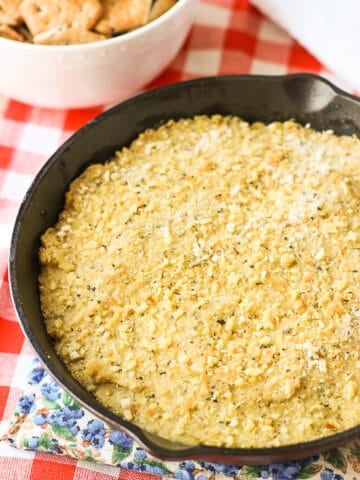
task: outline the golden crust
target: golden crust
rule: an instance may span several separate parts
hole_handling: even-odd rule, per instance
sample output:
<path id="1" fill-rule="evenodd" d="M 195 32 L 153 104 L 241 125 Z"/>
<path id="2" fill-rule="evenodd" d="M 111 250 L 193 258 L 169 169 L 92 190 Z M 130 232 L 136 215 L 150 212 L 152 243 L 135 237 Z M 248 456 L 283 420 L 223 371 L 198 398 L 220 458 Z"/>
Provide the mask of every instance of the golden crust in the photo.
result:
<path id="1" fill-rule="evenodd" d="M 23 0 L 0 0 L 0 24 L 2 23 L 14 26 L 22 23 L 22 16 L 20 12 L 20 6 Z"/>
<path id="2" fill-rule="evenodd" d="M 103 0 L 104 9 L 104 13 L 101 19 L 95 28 L 99 33 L 108 34 L 130 30 L 144 25 L 149 19 L 150 8 L 152 1 L 150 0 Z"/>
<path id="3" fill-rule="evenodd" d="M 12 40 L 20 41 L 24 41 L 24 37 L 16 29 L 9 25 L 0 23 L 0 36 Z"/>
<path id="4" fill-rule="evenodd" d="M 49 0 L 23 0 L 20 7 L 20 10 L 28 28 L 32 35 L 35 36 L 43 32 L 59 27 L 71 27 L 83 30 L 88 30 L 92 28 L 99 19 L 103 11 L 101 3 L 97 0 L 61 0 L 57 1 Z"/>
<path id="5" fill-rule="evenodd" d="M 177 0 L 155 0 L 152 5 L 150 13 L 149 20 L 153 20 L 157 18 L 163 14 L 168 10 L 175 5 Z"/>
<path id="6" fill-rule="evenodd" d="M 0 0 L 0 36 L 13 40 L 46 45 L 65 45 L 85 43 L 108 39 L 115 35 L 140 27 L 161 15 L 175 4 L 177 0 L 156 0 L 153 4 L 152 0 L 88 0 L 84 1 L 76 0 L 53 1 L 49 0 Z"/>
<path id="7" fill-rule="evenodd" d="M 102 402 L 122 416 L 166 438 L 188 444 L 202 444 L 235 447 L 267 447 L 308 441 L 360 424 L 360 347 L 359 328 L 360 270 L 360 140 L 354 137 L 337 137 L 331 132 L 317 132 L 293 122 L 255 123 L 251 125 L 235 117 L 215 116 L 171 121 L 156 130 L 148 130 L 107 164 L 90 166 L 71 186 L 59 222 L 43 235 L 40 256 L 42 271 L 39 279 L 42 308 L 49 334 L 56 339 L 56 349 L 74 376 Z"/>
<path id="8" fill-rule="evenodd" d="M 43 32 L 35 36 L 33 40 L 35 44 L 52 45 L 63 45 L 76 44 L 87 43 L 105 40 L 106 38 L 104 35 L 94 32 L 87 30 L 80 30 L 76 28 L 63 26 L 54 28 L 48 31 Z"/>

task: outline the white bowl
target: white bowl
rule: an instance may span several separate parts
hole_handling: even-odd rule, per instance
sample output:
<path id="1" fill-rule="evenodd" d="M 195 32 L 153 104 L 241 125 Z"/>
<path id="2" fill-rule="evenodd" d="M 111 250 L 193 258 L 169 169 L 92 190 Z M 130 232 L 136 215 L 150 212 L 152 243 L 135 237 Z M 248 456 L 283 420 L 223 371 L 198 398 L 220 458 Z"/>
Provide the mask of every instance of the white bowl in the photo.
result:
<path id="1" fill-rule="evenodd" d="M 142 27 L 114 38 L 93 43 L 63 46 L 37 45 L 19 42 L 0 37 L 0 93 L 22 102 L 42 107 L 59 108 L 75 108 L 114 103 L 136 92 L 153 79 L 165 69 L 180 49 L 194 20 L 197 0 L 179 0 L 176 4 L 160 17 Z"/>

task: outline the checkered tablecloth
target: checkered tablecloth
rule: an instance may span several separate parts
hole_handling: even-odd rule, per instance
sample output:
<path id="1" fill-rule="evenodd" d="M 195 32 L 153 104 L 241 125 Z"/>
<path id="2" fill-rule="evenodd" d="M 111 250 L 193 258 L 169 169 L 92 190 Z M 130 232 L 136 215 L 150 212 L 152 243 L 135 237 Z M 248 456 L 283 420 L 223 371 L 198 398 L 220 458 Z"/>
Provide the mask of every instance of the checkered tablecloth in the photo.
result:
<path id="1" fill-rule="evenodd" d="M 0 436 L 6 431 L 9 421 L 26 382 L 26 376 L 33 353 L 29 344 L 25 341 L 10 301 L 7 267 L 9 245 L 12 228 L 19 204 L 34 175 L 47 159 L 64 140 L 85 123 L 104 110 L 106 106 L 89 109 L 64 111 L 42 109 L 28 106 L 0 96 L 0 403 Z M 340 86 L 346 88 L 334 75 L 328 72 L 311 54 L 252 6 L 248 0 L 201 0 L 197 14 L 196 21 L 184 46 L 167 70 L 145 89 L 201 76 L 241 73 L 266 74 L 283 74 L 304 71 L 322 74 Z M 34 480 L 43 479 L 72 480 L 149 479 L 153 476 L 58 456 L 12 449 L 2 441 L 0 445 L 0 480 Z"/>

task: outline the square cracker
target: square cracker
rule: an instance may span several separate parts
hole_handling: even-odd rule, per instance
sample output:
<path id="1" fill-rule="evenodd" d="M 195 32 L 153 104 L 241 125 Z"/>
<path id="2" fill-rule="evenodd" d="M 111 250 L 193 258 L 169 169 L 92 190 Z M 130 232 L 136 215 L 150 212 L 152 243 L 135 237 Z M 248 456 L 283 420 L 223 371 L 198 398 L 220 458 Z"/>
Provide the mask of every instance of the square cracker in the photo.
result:
<path id="1" fill-rule="evenodd" d="M 20 6 L 23 0 L 0 0 L 0 23 L 12 25 L 19 25 L 22 21 L 22 16 L 20 12 Z"/>
<path id="2" fill-rule="evenodd" d="M 95 30 L 108 35 L 112 33 L 130 30 L 141 26 L 148 22 L 152 0 L 103 0 L 104 13 L 99 23 L 95 26 Z"/>
<path id="3" fill-rule="evenodd" d="M 107 38 L 105 35 L 87 30 L 81 30 L 76 28 L 63 26 L 54 28 L 48 31 L 43 32 L 34 37 L 33 41 L 37 44 L 48 45 L 65 45 L 85 43 L 95 42 L 97 41 L 104 40 Z"/>
<path id="4" fill-rule="evenodd" d="M 23 0 L 20 9 L 23 16 L 24 20 L 33 36 L 60 26 L 65 26 L 77 28 L 81 30 L 90 30 L 96 23 L 101 16 L 103 11 L 102 6 L 99 0 Z"/>
<path id="5" fill-rule="evenodd" d="M 154 19 L 159 17 L 177 3 L 177 0 L 155 0 L 152 5 L 149 17 L 149 21 L 154 20 Z"/>

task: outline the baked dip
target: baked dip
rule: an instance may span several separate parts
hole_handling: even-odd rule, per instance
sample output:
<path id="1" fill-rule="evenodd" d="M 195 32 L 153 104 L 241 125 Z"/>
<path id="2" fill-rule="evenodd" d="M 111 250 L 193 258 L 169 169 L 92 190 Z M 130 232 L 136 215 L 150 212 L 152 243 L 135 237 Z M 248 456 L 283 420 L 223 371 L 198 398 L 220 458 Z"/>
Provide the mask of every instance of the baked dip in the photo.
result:
<path id="1" fill-rule="evenodd" d="M 320 438 L 360 424 L 360 139 L 336 135 L 330 131 L 318 132 L 292 121 L 250 124 L 236 117 L 215 115 L 170 121 L 159 128 L 146 130 L 127 148 L 123 148 L 108 163 L 90 165 L 71 185 L 58 223 L 43 234 L 40 252 L 41 271 L 39 279 L 41 302 L 47 330 L 55 342 L 57 352 L 74 377 L 106 407 L 132 422 L 167 439 L 190 445 L 200 444 L 231 447 L 267 447 L 292 444 Z"/>

